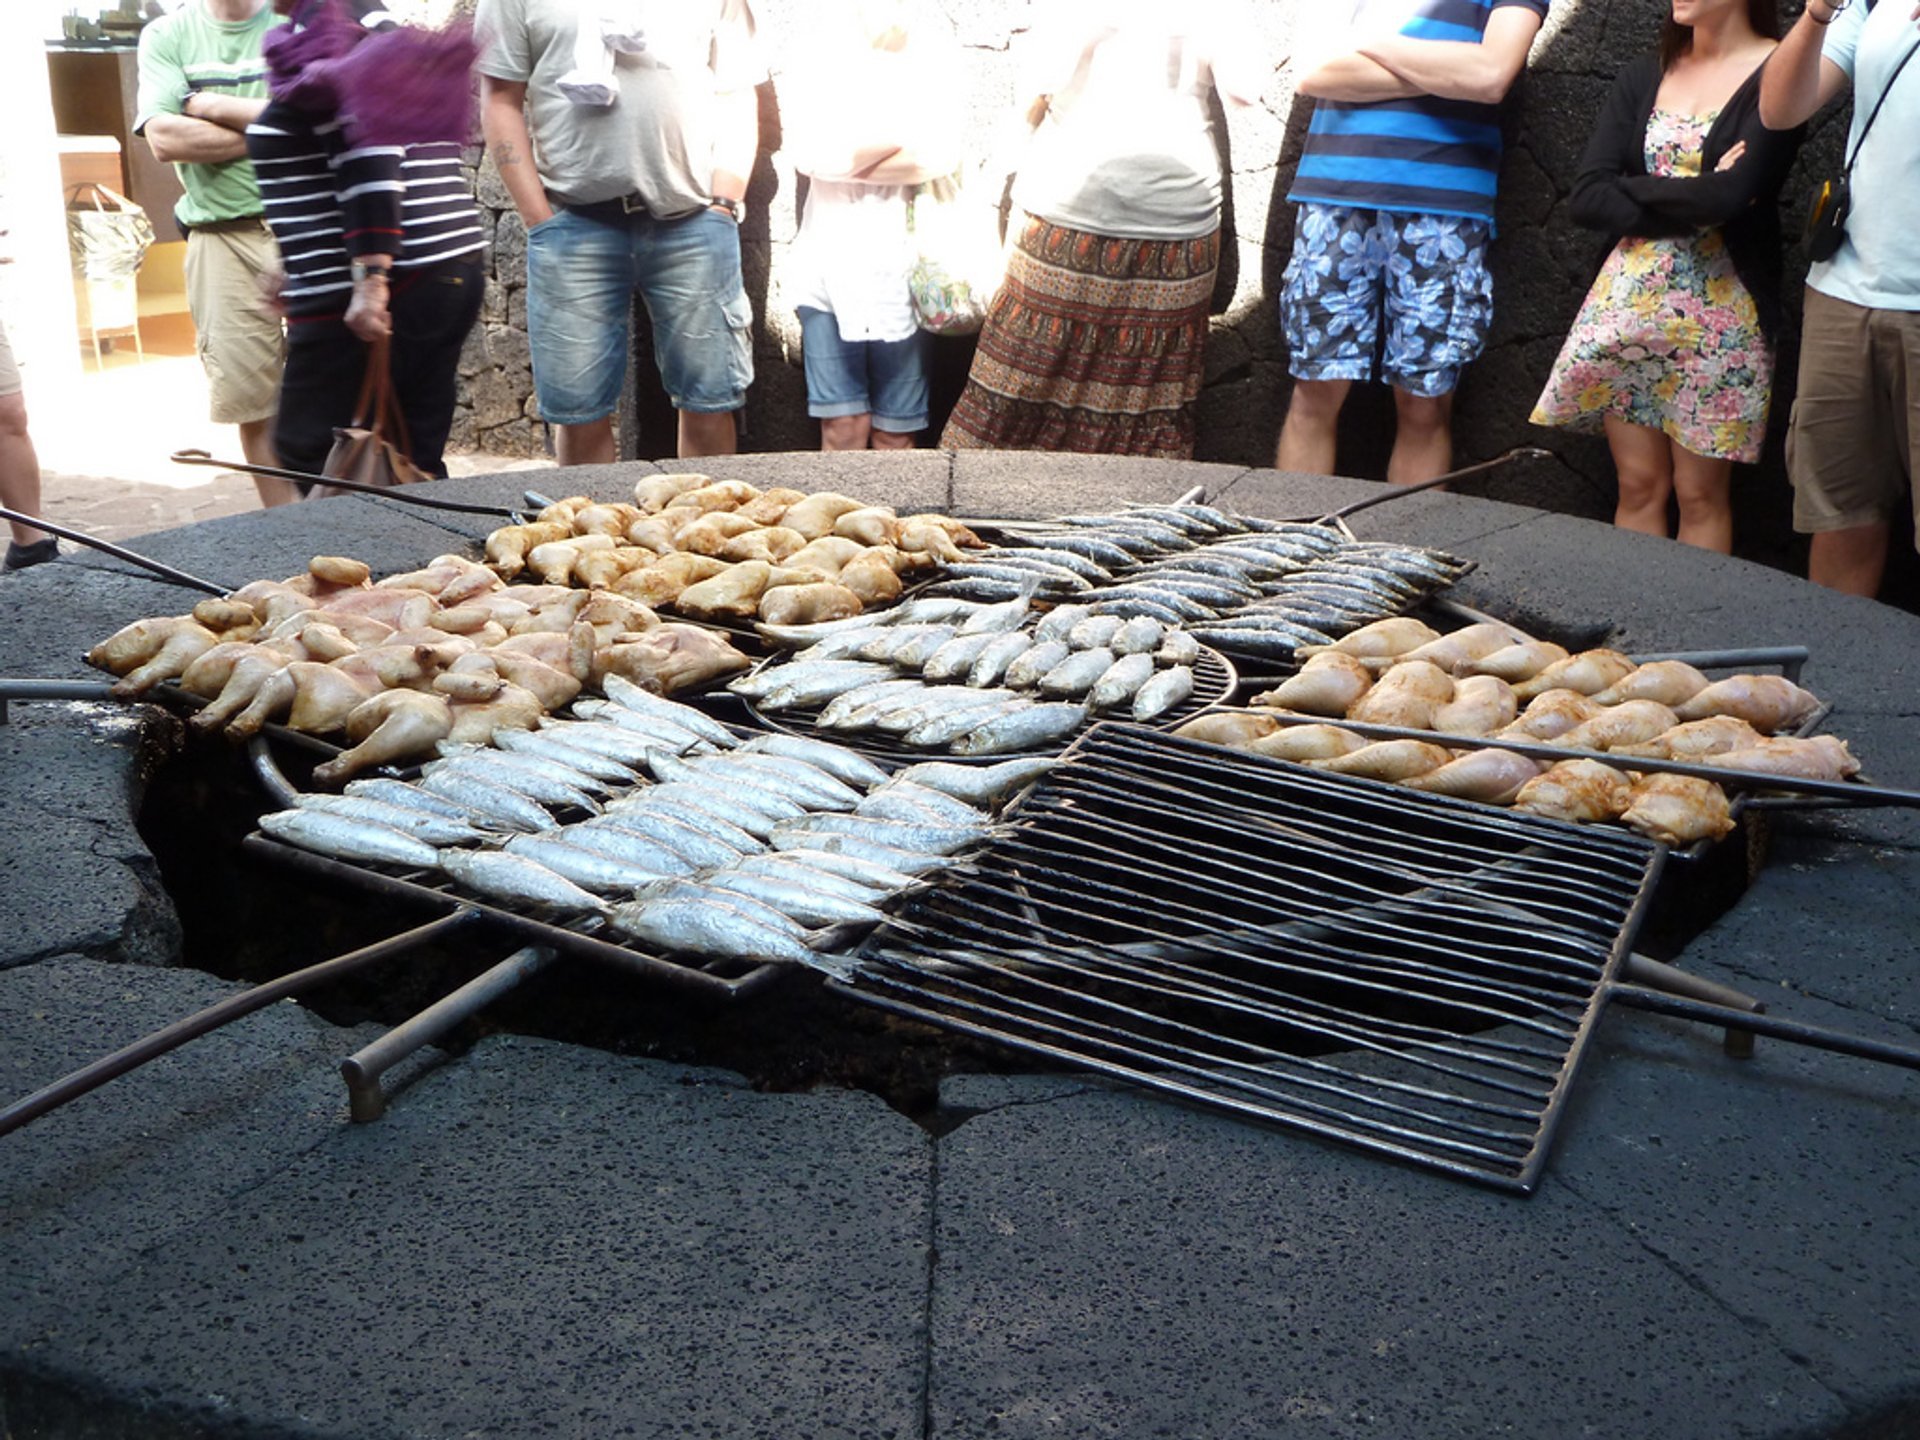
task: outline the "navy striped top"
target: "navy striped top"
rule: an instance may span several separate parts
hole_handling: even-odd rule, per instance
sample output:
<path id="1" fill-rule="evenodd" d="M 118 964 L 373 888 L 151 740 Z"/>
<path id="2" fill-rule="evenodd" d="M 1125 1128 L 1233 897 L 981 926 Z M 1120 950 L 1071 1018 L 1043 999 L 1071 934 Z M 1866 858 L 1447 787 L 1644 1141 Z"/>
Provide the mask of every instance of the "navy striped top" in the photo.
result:
<path id="1" fill-rule="evenodd" d="M 1498 105 L 1423 96 L 1365 103 L 1316 100 L 1305 145 L 1288 199 L 1394 212 L 1450 215 L 1492 220 L 1502 144 Z M 1399 32 L 1412 39 L 1479 43 L 1490 12 L 1505 5 L 1521 5 L 1544 17 L 1549 0 L 1422 0 Z"/>

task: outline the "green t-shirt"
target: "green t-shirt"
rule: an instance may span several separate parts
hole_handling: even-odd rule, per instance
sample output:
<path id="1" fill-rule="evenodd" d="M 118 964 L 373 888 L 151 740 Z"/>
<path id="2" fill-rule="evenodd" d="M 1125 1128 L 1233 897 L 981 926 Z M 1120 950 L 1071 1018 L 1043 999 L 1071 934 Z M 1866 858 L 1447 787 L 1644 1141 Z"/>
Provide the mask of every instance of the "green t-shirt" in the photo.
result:
<path id="1" fill-rule="evenodd" d="M 147 25 L 139 37 L 136 133 L 156 114 L 181 114 L 189 93 L 203 90 L 240 98 L 262 98 L 267 95 L 266 68 L 262 58 L 262 41 L 269 29 L 282 21 L 267 3 L 249 20 L 229 23 L 211 19 L 202 0 L 189 0 L 178 10 Z M 219 163 L 180 163 L 175 166 L 186 192 L 176 209 L 176 218 L 187 227 L 260 215 L 263 207 L 254 169 L 246 158 Z"/>

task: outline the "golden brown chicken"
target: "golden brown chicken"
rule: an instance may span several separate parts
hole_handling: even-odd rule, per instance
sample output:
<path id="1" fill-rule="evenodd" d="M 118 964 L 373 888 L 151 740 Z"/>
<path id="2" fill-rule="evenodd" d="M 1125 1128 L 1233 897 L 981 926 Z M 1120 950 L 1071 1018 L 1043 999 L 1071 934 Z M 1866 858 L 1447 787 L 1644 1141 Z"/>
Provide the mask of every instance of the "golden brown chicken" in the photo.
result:
<path id="1" fill-rule="evenodd" d="M 1690 700 L 1709 684 L 1708 678 L 1698 670 L 1685 662 L 1668 660 L 1642 664 L 1614 684 L 1593 697 L 1599 704 L 1614 705 L 1633 700 L 1650 700 L 1671 708 Z"/>
<path id="2" fill-rule="evenodd" d="M 431 755 L 437 742 L 447 738 L 452 728 L 452 708 L 444 696 L 398 688 L 377 694 L 353 709 L 346 718 L 345 728 L 352 747 L 314 769 L 313 778 L 322 785 L 332 785 L 374 765 Z"/>
<path id="3" fill-rule="evenodd" d="M 1674 727 L 1677 721 L 1673 711 L 1653 700 L 1629 700 L 1617 705 L 1606 707 L 1597 714 L 1554 739 L 1552 743 L 1575 749 L 1610 751 L 1617 745 L 1644 744 Z"/>
<path id="4" fill-rule="evenodd" d="M 742 480 L 733 479 L 709 482 L 701 486 L 684 490 L 672 497 L 664 508 L 688 508 L 704 513 L 731 511 L 757 498 L 763 492 L 756 486 Z"/>
<path id="5" fill-rule="evenodd" d="M 1679 760 L 1695 760 L 1760 743 L 1764 736 L 1745 721 L 1733 716 L 1719 716 L 1680 724 L 1641 744 L 1615 746 L 1613 752 L 1620 755 Z"/>
<path id="6" fill-rule="evenodd" d="M 724 573 L 730 568 L 729 562 L 713 557 L 677 552 L 662 556 L 652 563 L 621 576 L 611 587 L 614 592 L 656 607 L 675 604 L 687 588 Z"/>
<path id="7" fill-rule="evenodd" d="M 843 585 L 828 581 L 777 586 L 764 592 L 759 605 L 759 618 L 763 623 L 781 625 L 812 623 L 858 615 L 862 610 L 862 602 L 854 592 Z"/>
<path id="8" fill-rule="evenodd" d="M 1364 737 L 1338 726 L 1307 724 L 1283 726 L 1269 735 L 1256 738 L 1246 744 L 1243 748 L 1274 758 L 1302 763 L 1317 761 L 1352 753 L 1369 743 Z"/>
<path id="9" fill-rule="evenodd" d="M 1858 773 L 1861 767 L 1844 740 L 1827 735 L 1806 738 L 1776 737 L 1762 740 L 1750 746 L 1706 757 L 1705 763 L 1729 769 L 1797 778 L 1834 781 L 1847 779 Z"/>
<path id="10" fill-rule="evenodd" d="M 869 608 L 887 604 L 897 598 L 904 588 L 895 566 L 900 553 L 891 547 L 875 547 L 867 549 L 841 567 L 837 575 L 838 582 L 858 596 L 864 606 Z"/>
<path id="11" fill-rule="evenodd" d="M 187 615 L 135 621 L 87 652 L 86 662 L 121 677 L 111 688 L 114 695 L 125 700 L 139 697 L 166 680 L 179 678 L 193 662 L 222 642 L 219 635 Z"/>
<path id="12" fill-rule="evenodd" d="M 1630 658 L 1616 651 L 1603 649 L 1585 651 L 1549 665 L 1530 679 L 1515 686 L 1516 696 L 1524 702 L 1552 689 L 1570 689 L 1591 697 L 1617 683 L 1635 668 Z"/>
<path id="13" fill-rule="evenodd" d="M 697 618 L 720 619 L 745 619 L 756 614 L 759 602 L 772 577 L 773 567 L 766 562 L 748 561 L 730 567 L 683 590 L 676 601 L 676 607 L 684 613 Z"/>
<path id="14" fill-rule="evenodd" d="M 1274 689 L 1254 696 L 1251 703 L 1296 711 L 1300 713 L 1333 717 L 1343 717 L 1373 684 L 1373 674 L 1358 658 L 1340 651 L 1326 650 L 1309 658 L 1300 671 Z"/>
<path id="15" fill-rule="evenodd" d="M 1620 817 L 1628 826 L 1654 840 L 1674 847 L 1683 847 L 1704 839 L 1718 839 L 1734 827 L 1726 792 L 1710 781 L 1677 774 L 1652 774 L 1641 777 L 1632 787 L 1630 804 Z"/>
<path id="16" fill-rule="evenodd" d="M 1231 747 L 1247 747 L 1255 740 L 1271 735 L 1281 727 L 1273 716 L 1238 710 L 1221 710 L 1201 714 L 1183 723 L 1173 733 L 1178 737 Z"/>
<path id="17" fill-rule="evenodd" d="M 1573 822 L 1587 822 L 1616 819 L 1624 813 L 1631 801 L 1631 786 L 1626 774 L 1596 760 L 1579 759 L 1560 762 L 1522 785 L 1513 802 L 1514 808 L 1543 816 Z"/>
<path id="18" fill-rule="evenodd" d="M 729 561 L 760 560 L 777 564 L 783 562 L 807 545 L 798 532 L 783 526 L 766 525 L 735 536 L 724 544 L 720 552 L 721 557 Z"/>
<path id="19" fill-rule="evenodd" d="M 863 502 L 832 492 L 819 492 L 789 506 L 780 522 L 810 540 L 834 533 L 834 526 L 840 516 L 865 508 Z"/>
<path id="20" fill-rule="evenodd" d="M 1435 769 L 1405 781 L 1409 788 L 1502 806 L 1511 802 L 1526 783 L 1541 773 L 1544 767 L 1538 762 L 1508 751 L 1488 749 L 1462 754 Z"/>
<path id="21" fill-rule="evenodd" d="M 1410 661 L 1394 665 L 1351 707 L 1347 718 L 1366 723 L 1429 730 L 1435 710 L 1453 697 L 1454 681 L 1444 670 L 1428 661 Z"/>
<path id="22" fill-rule="evenodd" d="M 700 515 L 698 519 L 682 528 L 674 538 L 675 547 L 682 551 L 725 558 L 725 551 L 729 541 L 762 528 L 758 523 L 730 511 L 717 510 Z"/>
<path id="23" fill-rule="evenodd" d="M 629 528 L 646 517 L 635 505 L 617 504 L 593 504 L 582 508 L 573 515 L 571 523 L 575 535 L 602 534 L 620 540 L 625 539 Z"/>
<path id="24" fill-rule="evenodd" d="M 573 583 L 592 589 L 608 589 L 621 577 L 650 563 L 657 558 L 653 552 L 635 545 L 617 545 L 612 548 L 590 552 L 579 556 L 572 568 L 571 578 Z"/>
<path id="25" fill-rule="evenodd" d="M 1535 696 L 1515 721 L 1497 733 L 1504 739 L 1551 741 L 1597 715 L 1603 708 L 1588 697 L 1574 690 L 1552 689 Z"/>
<path id="26" fill-rule="evenodd" d="M 1503 680 L 1490 676 L 1469 676 L 1456 680 L 1452 698 L 1434 709 L 1430 725 L 1438 733 L 1465 736 L 1489 736 L 1514 721 L 1518 707 L 1511 686 Z"/>
<path id="27" fill-rule="evenodd" d="M 770 526 L 778 525 L 788 508 L 795 503 L 806 498 L 805 492 L 786 487 L 775 487 L 764 491 L 759 495 L 739 506 L 736 511 L 759 524 Z"/>
<path id="28" fill-rule="evenodd" d="M 1456 667 L 1455 675 L 1489 675 L 1515 685 L 1530 679 L 1551 664 L 1568 658 L 1569 653 L 1564 647 L 1549 641 L 1527 640 L 1500 648 L 1485 656 Z"/>
<path id="29" fill-rule="evenodd" d="M 1814 695 L 1780 675 L 1738 675 L 1708 685 L 1675 710 L 1681 720 L 1688 721 L 1715 716 L 1734 716 L 1745 720 L 1767 735 L 1800 724 L 1817 710 L 1820 702 Z"/>
<path id="30" fill-rule="evenodd" d="M 498 528 L 489 534 L 484 544 L 484 552 L 488 564 L 503 579 L 512 580 L 524 571 L 529 553 L 539 545 L 563 540 L 572 534 L 570 526 L 566 521 L 535 522 Z"/>
<path id="31" fill-rule="evenodd" d="M 611 551 L 619 543 L 613 537 L 605 535 L 584 535 L 549 541 L 536 546 L 527 554 L 527 565 L 544 584 L 568 585 L 573 583 L 575 566 L 583 556 L 598 551 Z"/>
<path id="32" fill-rule="evenodd" d="M 332 664 L 296 660 L 267 676 L 246 707 L 227 723 L 224 734 L 231 740 L 242 741 L 257 733 L 267 723 L 280 718 L 287 727 L 308 734 L 328 734 L 342 729 L 349 713 L 379 690 L 375 679 L 364 673 L 356 674 Z"/>
<path id="33" fill-rule="evenodd" d="M 1401 782 L 1437 769 L 1450 761 L 1455 752 L 1436 744 L 1406 739 L 1373 742 L 1344 755 L 1317 762 L 1315 767 L 1336 773 L 1390 782 Z"/>
<path id="34" fill-rule="evenodd" d="M 832 530 L 833 535 L 851 539 L 865 546 L 893 544 L 898 536 L 901 528 L 899 517 L 891 507 L 879 506 L 865 506 L 836 516 Z"/>

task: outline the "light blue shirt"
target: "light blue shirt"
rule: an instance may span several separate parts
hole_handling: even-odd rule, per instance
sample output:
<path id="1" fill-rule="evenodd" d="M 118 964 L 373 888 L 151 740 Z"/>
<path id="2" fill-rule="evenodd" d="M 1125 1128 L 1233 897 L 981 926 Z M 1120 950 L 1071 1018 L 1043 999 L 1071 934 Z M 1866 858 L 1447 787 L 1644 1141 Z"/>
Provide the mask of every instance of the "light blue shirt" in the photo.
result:
<path id="1" fill-rule="evenodd" d="M 1858 154 L 1850 179 L 1852 204 L 1843 245 L 1829 261 L 1812 266 L 1807 284 L 1826 295 L 1867 308 L 1920 311 L 1920 140 L 1920 55 L 1905 65 L 1888 91 L 1889 76 L 1920 40 L 1909 0 L 1877 0 L 1870 13 L 1865 0 L 1854 0 L 1826 30 L 1822 55 L 1847 73 L 1853 84 L 1853 112 L 1845 154 Z M 1861 131 L 1884 93 L 1887 98 L 1862 145 Z"/>

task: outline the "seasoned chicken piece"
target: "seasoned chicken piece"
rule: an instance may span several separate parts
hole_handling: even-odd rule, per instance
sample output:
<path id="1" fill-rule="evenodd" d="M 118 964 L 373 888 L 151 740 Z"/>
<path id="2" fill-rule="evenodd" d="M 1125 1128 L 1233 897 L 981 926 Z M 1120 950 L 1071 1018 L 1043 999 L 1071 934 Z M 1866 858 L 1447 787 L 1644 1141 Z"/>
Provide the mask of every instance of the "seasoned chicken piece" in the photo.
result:
<path id="1" fill-rule="evenodd" d="M 1516 720 L 1497 733 L 1504 739 L 1551 741 L 1595 716 L 1604 708 L 1576 690 L 1552 689 L 1535 696 Z"/>
<path id="2" fill-rule="evenodd" d="M 865 508 L 863 502 L 832 492 L 818 492 L 790 505 L 782 517 L 781 523 L 811 540 L 833 533 L 835 522 L 844 514 Z"/>
<path id="3" fill-rule="evenodd" d="M 777 586 L 764 592 L 759 607 L 759 617 L 763 623 L 783 625 L 812 623 L 848 617 L 861 613 L 863 607 L 860 598 L 845 586 L 830 581 Z"/>
<path id="4" fill-rule="evenodd" d="M 1737 675 L 1709 685 L 1675 709 L 1681 721 L 1690 721 L 1715 716 L 1734 716 L 1745 720 L 1767 735 L 1800 724 L 1820 706 L 1816 696 L 1779 675 Z"/>
<path id="5" fill-rule="evenodd" d="M 551 541 L 535 546 L 527 555 L 527 565 L 545 584 L 566 585 L 574 583 L 574 567 L 582 557 L 597 550 L 613 550 L 619 542 L 609 535 L 584 535 Z"/>
<path id="6" fill-rule="evenodd" d="M 1650 700 L 1671 708 L 1690 700 L 1710 683 L 1704 674 L 1685 662 L 1668 660 L 1642 664 L 1614 684 L 1593 697 L 1599 704 L 1614 705 L 1633 700 Z"/>
<path id="7" fill-rule="evenodd" d="M 1455 683 L 1446 672 L 1429 661 L 1412 661 L 1392 666 L 1349 710 L 1347 718 L 1367 723 L 1418 729 L 1430 729 L 1434 711 L 1452 698 Z"/>
<path id="8" fill-rule="evenodd" d="M 259 618 L 251 606 L 243 601 L 211 597 L 196 604 L 191 613 L 192 619 L 221 636 L 222 641 L 252 639 L 259 627 Z"/>
<path id="9" fill-rule="evenodd" d="M 954 563 L 966 559 L 960 543 L 955 539 L 953 530 L 926 517 L 915 517 L 901 522 L 893 542 L 904 554 L 929 556 L 942 562 Z M 954 521 L 949 523 L 971 537 L 972 532 Z M 976 545 L 985 546 L 977 537 L 973 537 Z"/>
<path id="10" fill-rule="evenodd" d="M 676 549 L 697 554 L 722 556 L 729 541 L 739 536 L 762 528 L 758 523 L 727 510 L 716 510 L 699 516 L 697 520 L 684 526 L 675 537 Z"/>
<path id="11" fill-rule="evenodd" d="M 1410 788 L 1486 803 L 1503 805 L 1510 803 L 1525 784 L 1541 773 L 1543 765 L 1527 757 L 1506 751 L 1489 749 L 1465 753 L 1435 769 L 1405 781 Z"/>
<path id="12" fill-rule="evenodd" d="M 537 697 L 517 685 L 503 682 L 495 692 L 483 700 L 471 702 L 455 699 L 450 702 L 451 721 L 445 740 L 451 743 L 487 744 L 500 729 L 530 730 L 537 727 L 545 715 L 545 709 Z"/>
<path id="13" fill-rule="evenodd" d="M 1245 748 L 1273 758 L 1304 763 L 1327 759 L 1352 753 L 1369 743 L 1363 736 L 1337 726 L 1309 724 L 1283 726 L 1271 734 L 1251 741 Z"/>
<path id="14" fill-rule="evenodd" d="M 945 514 L 928 512 L 905 516 L 902 521 L 903 529 L 929 525 L 942 530 L 956 547 L 966 549 L 986 549 L 988 544 L 959 519 Z"/>
<path id="15" fill-rule="evenodd" d="M 489 534 L 483 547 L 488 565 L 503 579 L 511 580 L 524 571 L 528 554 L 539 545 L 563 540 L 571 534 L 570 525 L 564 521 L 537 522 L 500 527 Z"/>
<path id="16" fill-rule="evenodd" d="M 383 691 L 360 704 L 346 716 L 346 733 L 354 746 L 314 769 L 313 778 L 324 786 L 336 783 L 374 765 L 431 755 L 438 742 L 448 737 L 452 727 L 452 707 L 443 696 L 403 689 Z"/>
<path id="17" fill-rule="evenodd" d="M 746 481 L 734 479 L 710 482 L 702 486 L 683 491 L 672 498 L 665 508 L 669 509 L 682 508 L 704 513 L 732 511 L 756 498 L 762 493 L 760 489 Z"/>
<path id="18" fill-rule="evenodd" d="M 1719 716 L 1676 725 L 1671 729 L 1640 744 L 1614 746 L 1611 754 L 1679 760 L 1694 760 L 1758 744 L 1765 737 L 1745 721 L 1733 716 Z"/>
<path id="19" fill-rule="evenodd" d="M 315 556 L 310 559 L 308 569 L 310 575 L 325 585 L 342 588 L 360 588 L 371 584 L 371 569 L 363 562 L 349 557 L 333 556 Z"/>
<path id="20" fill-rule="evenodd" d="M 1514 687 L 1517 698 L 1526 701 L 1555 688 L 1571 689 L 1585 695 L 1594 695 L 1617 683 L 1635 668 L 1631 660 L 1620 652 L 1604 649 L 1585 651 L 1549 665 L 1530 679 Z"/>
<path id="21" fill-rule="evenodd" d="M 778 525 L 788 508 L 793 504 L 806 498 L 805 492 L 786 487 L 775 487 L 764 491 L 759 495 L 739 506 L 736 512 L 762 525 L 771 526 Z"/>
<path id="22" fill-rule="evenodd" d="M 1442 746 L 1415 740 L 1399 739 L 1371 743 L 1342 756 L 1315 762 L 1317 768 L 1337 773 L 1390 782 L 1404 781 L 1437 769 L 1451 760 L 1454 752 Z"/>
<path id="23" fill-rule="evenodd" d="M 512 674 L 502 663 L 501 657 L 513 654 L 529 656 L 584 683 L 591 675 L 594 651 L 594 634 L 591 626 L 577 623 L 564 632 L 532 632 L 512 636 L 489 651 L 504 675 Z"/>
<path id="24" fill-rule="evenodd" d="M 238 589 L 228 598 L 250 605 L 263 626 L 272 627 L 292 612 L 315 608 L 317 602 L 313 598 L 280 581 L 254 581 Z"/>
<path id="25" fill-rule="evenodd" d="M 661 622 L 652 608 L 630 598 L 606 591 L 590 592 L 590 600 L 577 613 L 576 621 L 593 627 L 596 644 L 612 643 L 615 639 L 653 628 Z"/>
<path id="26" fill-rule="evenodd" d="M 895 567 L 900 552 L 890 547 L 875 547 L 863 551 L 840 568 L 837 581 L 853 592 L 867 608 L 888 604 L 899 596 L 904 588 Z"/>
<path id="27" fill-rule="evenodd" d="M 663 514 L 645 516 L 628 527 L 625 537 L 628 544 L 656 555 L 670 553 L 675 549 L 674 538 L 678 527 Z"/>
<path id="28" fill-rule="evenodd" d="M 756 614 L 760 598 L 768 587 L 773 567 L 765 562 L 749 561 L 732 566 L 708 579 L 689 586 L 678 597 L 676 608 L 695 618 L 724 618 L 745 619 Z"/>
<path id="29" fill-rule="evenodd" d="M 596 503 L 589 496 L 575 495 L 552 502 L 535 515 L 536 522 L 553 522 L 566 524 L 570 534 L 572 518 L 580 511 Z"/>
<path id="30" fill-rule="evenodd" d="M 635 482 L 633 489 L 633 501 L 640 509 L 650 514 L 659 512 L 678 496 L 711 483 L 711 477 L 704 474 L 688 472 L 647 476 Z"/>
<path id="31" fill-rule="evenodd" d="M 611 589 L 616 593 L 655 607 L 673 605 L 688 587 L 722 574 L 731 568 L 730 563 L 715 557 L 676 552 L 662 556 L 650 564 L 629 572 L 613 582 Z"/>
<path id="32" fill-rule="evenodd" d="M 1678 723 L 1673 711 L 1653 700 L 1630 700 L 1617 705 L 1603 708 L 1599 713 L 1555 738 L 1552 743 L 1578 749 L 1610 751 L 1617 745 L 1643 744 L 1673 728 Z"/>
<path id="33" fill-rule="evenodd" d="M 709 682 L 748 669 L 752 662 L 723 635 L 705 628 L 668 622 L 632 639 L 594 653 L 593 684 L 602 685 L 606 674 L 616 674 L 647 689 L 669 695 L 706 686 Z"/>
<path id="34" fill-rule="evenodd" d="M 1404 661 L 1426 660 L 1451 673 L 1457 673 L 1459 667 L 1513 644 L 1515 632 L 1505 625 L 1493 623 L 1475 623 L 1420 645 L 1398 658 Z"/>
<path id="35" fill-rule="evenodd" d="M 1423 644 L 1439 638 L 1440 632 L 1412 617 L 1398 616 L 1368 624 L 1353 631 L 1329 647 L 1303 647 L 1299 653 L 1308 657 L 1319 650 L 1329 648 L 1361 658 L 1388 658 L 1403 655 Z"/>
<path id="36" fill-rule="evenodd" d="M 1185 722 L 1173 731 L 1176 736 L 1224 746 L 1245 748 L 1255 740 L 1272 735 L 1281 727 L 1273 716 L 1245 711 L 1223 710 L 1201 714 Z"/>
<path id="37" fill-rule="evenodd" d="M 892 507 L 878 506 L 865 506 L 837 516 L 834 521 L 832 531 L 834 535 L 852 539 L 863 545 L 874 546 L 895 543 L 902 524 Z"/>
<path id="38" fill-rule="evenodd" d="M 1452 699 L 1434 709 L 1430 727 L 1440 733 L 1466 736 L 1489 736 L 1515 720 L 1518 706 L 1511 687 L 1507 682 L 1491 676 L 1469 676 L 1456 681 Z"/>
<path id="39" fill-rule="evenodd" d="M 582 679 L 573 674 L 571 656 L 563 657 L 564 669 L 533 655 L 497 647 L 485 656 L 497 674 L 513 684 L 533 694 L 547 711 L 555 711 L 572 701 L 582 689 Z M 583 673 L 591 674 L 592 652 L 589 648 L 580 659 Z"/>
<path id="40" fill-rule="evenodd" d="M 1373 674 L 1359 659 L 1344 652 L 1328 650 L 1310 657 L 1299 672 L 1274 689 L 1254 696 L 1251 703 L 1286 709 L 1307 714 L 1342 718 L 1373 684 Z"/>
<path id="41" fill-rule="evenodd" d="M 574 513 L 571 523 L 574 535 L 602 534 L 618 539 L 624 539 L 630 526 L 644 518 L 644 513 L 637 506 L 621 503 L 588 505 Z"/>
<path id="42" fill-rule="evenodd" d="M 590 552 L 579 557 L 573 567 L 572 576 L 573 582 L 588 589 L 608 589 L 625 574 L 653 562 L 657 557 L 653 552 L 638 546 L 621 544 L 609 549 Z"/>
<path id="43" fill-rule="evenodd" d="M 591 599 L 591 593 L 583 590 L 566 590 L 560 592 L 560 598 L 544 601 L 510 626 L 510 634 L 515 635 L 547 631 L 564 632 L 570 629 Z"/>
<path id="44" fill-rule="evenodd" d="M 418 590 L 440 598 L 449 586 L 476 573 L 486 577 L 489 589 L 500 585 L 499 578 L 484 566 L 457 556 L 447 555 L 436 558 L 427 566 L 417 570 L 393 575 L 374 582 L 376 588 Z"/>
<path id="45" fill-rule="evenodd" d="M 1500 648 L 1481 658 L 1456 666 L 1455 675 L 1489 675 L 1515 685 L 1530 679 L 1551 664 L 1568 658 L 1569 653 L 1564 647 L 1549 641 L 1529 640 Z"/>
<path id="46" fill-rule="evenodd" d="M 226 725 L 226 737 L 239 742 L 257 734 L 265 724 L 282 716 L 288 728 L 311 734 L 328 734 L 342 729 L 349 713 L 379 690 L 378 681 L 372 676 L 313 661 L 295 661 L 267 676 L 248 705 Z"/>
<path id="47" fill-rule="evenodd" d="M 793 568 L 807 568 L 819 570 L 830 578 L 837 577 L 842 567 L 850 561 L 865 553 L 865 547 L 854 541 L 842 537 L 829 535 L 810 541 L 799 550 L 786 557 L 784 563 Z"/>
<path id="48" fill-rule="evenodd" d="M 295 654 L 281 644 L 250 646 L 246 654 L 234 658 L 218 691 L 201 710 L 189 717 L 187 724 L 198 733 L 211 734 L 223 728 L 227 722 L 247 708 L 273 675 L 295 661 L 306 659 L 304 651 Z M 207 678 L 196 674 L 196 683 L 205 684 Z"/>
<path id="49" fill-rule="evenodd" d="M 1822 735 L 1808 738 L 1778 737 L 1762 740 L 1751 746 L 1706 757 L 1706 763 L 1732 770 L 1743 770 L 1797 778 L 1824 780 L 1843 780 L 1857 774 L 1861 767 L 1843 740 L 1833 736 Z"/>
<path id="50" fill-rule="evenodd" d="M 1631 801 L 1631 786 L 1625 774 L 1596 760 L 1578 759 L 1557 763 L 1521 787 L 1513 802 L 1514 808 L 1551 818 L 1575 822 L 1610 820 L 1622 815 Z"/>
<path id="51" fill-rule="evenodd" d="M 1683 847 L 1704 839 L 1717 839 L 1734 828 L 1727 796 L 1717 784 L 1693 777 L 1674 774 L 1645 775 L 1633 786 L 1630 805 L 1620 818 L 1630 827 L 1649 838 L 1676 847 Z"/>
<path id="52" fill-rule="evenodd" d="M 797 532 L 783 526 L 764 525 L 753 530 L 736 535 L 722 546 L 720 556 L 730 561 L 761 560 L 777 564 L 804 548 L 807 543 Z"/>

